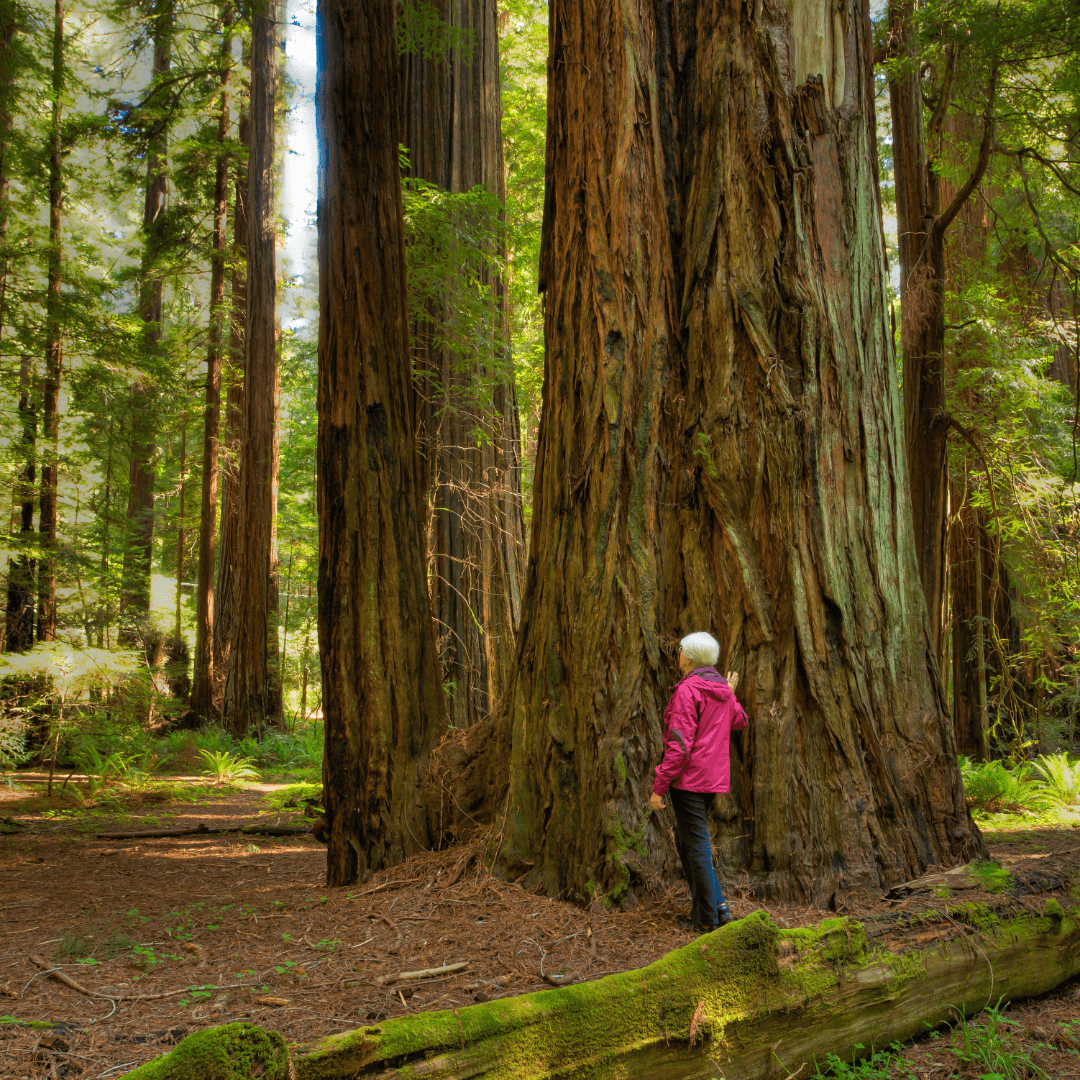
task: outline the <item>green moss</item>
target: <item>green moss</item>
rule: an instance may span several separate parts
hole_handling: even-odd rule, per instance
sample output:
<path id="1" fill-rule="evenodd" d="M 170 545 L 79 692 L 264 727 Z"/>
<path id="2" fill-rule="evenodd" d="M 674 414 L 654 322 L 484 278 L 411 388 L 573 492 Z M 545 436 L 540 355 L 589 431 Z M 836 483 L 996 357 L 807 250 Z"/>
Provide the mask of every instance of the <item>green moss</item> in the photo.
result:
<path id="1" fill-rule="evenodd" d="M 610 1075 L 617 1057 L 627 1050 L 689 1041 L 695 1014 L 699 1015 L 695 1031 L 719 1041 L 730 1022 L 754 1017 L 767 1003 L 762 1000 L 762 986 L 776 985 L 778 928 L 766 914 L 759 912 L 693 942 L 644 969 L 622 973 L 597 981 L 463 1008 L 398 1018 L 383 1025 L 324 1039 L 307 1054 L 294 1060 L 299 1080 L 347 1076 L 377 1062 L 392 1064 L 403 1078 L 410 1075 L 409 1060 L 469 1046 L 475 1049 L 474 1066 L 483 1060 L 487 1079 L 551 1074 L 562 1060 L 575 1062 L 575 1077 Z"/>
<path id="2" fill-rule="evenodd" d="M 1059 901 L 1055 897 L 1051 897 L 1046 900 L 1044 907 L 1043 915 L 1053 920 L 1058 921 L 1065 917 L 1065 913 Z"/>
<path id="3" fill-rule="evenodd" d="M 865 931 L 862 923 L 845 918 L 823 920 L 817 927 L 786 930 L 780 934 L 779 955 L 780 986 L 803 1001 L 822 996 L 843 978 L 844 968 L 865 963 L 868 953 Z"/>
<path id="4" fill-rule="evenodd" d="M 627 777 L 627 770 L 624 756 L 621 749 L 614 754 L 614 768 L 619 780 L 621 790 L 625 788 Z"/>
<path id="5" fill-rule="evenodd" d="M 234 1023 L 193 1033 L 186 1038 L 171 1052 L 139 1067 L 127 1075 L 134 1080 L 248 1080 L 257 1076 L 262 1080 L 287 1080 L 289 1073 L 289 1053 L 283 1037 L 278 1032 L 270 1032 L 251 1024 Z"/>
<path id="6" fill-rule="evenodd" d="M 986 891 L 992 893 L 1000 893 L 1012 884 L 1012 875 L 1001 867 L 999 862 L 974 862 L 969 865 L 969 869 L 980 881 Z"/>

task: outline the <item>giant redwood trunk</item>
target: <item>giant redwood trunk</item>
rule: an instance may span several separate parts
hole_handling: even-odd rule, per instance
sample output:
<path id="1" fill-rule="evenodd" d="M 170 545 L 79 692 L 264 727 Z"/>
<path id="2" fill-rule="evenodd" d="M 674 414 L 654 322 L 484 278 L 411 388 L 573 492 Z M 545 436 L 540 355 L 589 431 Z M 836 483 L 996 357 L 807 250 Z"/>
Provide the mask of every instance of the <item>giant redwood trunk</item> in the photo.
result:
<path id="1" fill-rule="evenodd" d="M 158 393 L 155 376 L 162 346 L 163 270 L 160 264 L 166 242 L 163 214 L 167 197 L 167 128 L 163 125 L 151 136 L 148 147 L 143 222 L 144 246 L 141 270 L 139 312 L 143 322 L 144 369 L 134 380 L 130 395 L 130 436 L 127 522 L 128 534 L 124 550 L 121 598 L 121 644 L 137 645 L 144 636 L 150 609 L 154 524 L 154 500 L 156 480 L 157 408 Z M 171 70 L 174 11 L 172 0 L 158 0 L 153 6 L 153 87 L 150 99 Z"/>
<path id="2" fill-rule="evenodd" d="M 444 682 L 448 685 L 447 708 L 453 727 L 468 727 L 487 714 L 504 689 L 512 660 L 524 565 L 524 527 L 521 502 L 519 428 L 513 376 L 509 366 L 503 283 L 480 267 L 481 282 L 492 290 L 489 322 L 473 353 L 458 354 L 438 345 L 438 324 L 449 315 L 437 304 L 409 333 L 420 391 L 419 433 L 430 503 L 428 534 L 431 600 Z M 496 0 L 441 0 L 433 6 L 438 17 L 458 34 L 458 44 L 432 59 L 420 47 L 403 53 L 403 143 L 408 148 L 411 174 L 456 194 L 481 186 L 504 201 L 504 189 Z"/>
<path id="3" fill-rule="evenodd" d="M 20 367 L 20 395 L 18 409 L 21 433 L 18 449 L 21 466 L 15 484 L 16 500 L 19 505 L 19 533 L 12 541 L 16 549 L 9 564 L 7 591 L 5 636 L 5 652 L 21 653 L 29 650 L 34 645 L 36 560 L 29 551 L 34 539 L 34 516 L 36 485 L 36 451 L 37 415 L 31 401 L 31 372 L 30 357 L 24 354 Z"/>
<path id="4" fill-rule="evenodd" d="M 328 885 L 341 885 L 411 854 L 428 843 L 427 819 L 417 797 L 429 747 L 444 727 L 442 694 L 427 596 L 422 529 L 423 492 L 412 424 L 416 393 L 410 376 L 397 118 L 399 79 L 394 0 L 320 0 L 317 18 L 320 167 L 318 220 L 320 312 L 318 398 L 319 635 L 325 731 L 324 782 Z"/>
<path id="5" fill-rule="evenodd" d="M 228 182 L 228 156 L 225 145 L 229 130 L 229 109 L 228 86 L 230 76 L 233 14 L 231 6 L 227 6 L 222 15 L 221 85 L 218 124 L 218 153 L 215 170 L 214 215 L 212 246 L 204 425 L 194 680 L 191 707 L 196 717 L 209 719 L 213 709 L 214 659 L 214 585 L 217 538 L 216 522 L 219 474 L 220 401 L 224 344 L 225 263 L 227 240 Z"/>
<path id="6" fill-rule="evenodd" d="M 278 381 L 276 324 L 276 245 L 274 133 L 278 0 L 260 0 L 252 12 L 250 131 L 248 170 L 246 319 L 243 415 L 240 452 L 237 527 L 240 540 L 236 564 L 236 607 L 224 710 L 230 728 L 238 735 L 278 719 L 281 713 L 281 686 L 277 663 L 277 571 L 276 526 L 278 466 Z"/>
<path id="7" fill-rule="evenodd" d="M 865 5 L 811 0 L 740 7 L 713 0 L 556 1 L 551 3 L 546 202 L 540 277 L 545 296 L 546 367 L 535 484 L 534 521 L 518 656 L 501 745 L 511 745 L 503 866 L 552 892 L 630 900 L 650 874 L 674 869 L 665 818 L 649 817 L 648 802 L 679 635 L 712 629 L 721 643 L 721 667 L 738 669 L 751 723 L 737 756 L 726 811 L 730 858 L 764 894 L 825 905 L 985 850 L 966 808 L 918 575 L 897 391 L 886 315 L 884 254 L 876 183 L 871 30 Z"/>

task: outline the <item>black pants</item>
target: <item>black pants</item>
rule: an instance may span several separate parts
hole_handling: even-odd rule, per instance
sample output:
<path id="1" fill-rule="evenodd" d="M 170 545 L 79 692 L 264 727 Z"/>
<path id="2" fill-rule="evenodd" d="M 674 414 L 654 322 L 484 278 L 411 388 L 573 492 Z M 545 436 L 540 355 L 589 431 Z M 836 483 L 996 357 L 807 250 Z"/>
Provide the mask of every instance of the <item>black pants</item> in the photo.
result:
<path id="1" fill-rule="evenodd" d="M 725 902 L 713 865 L 711 842 L 708 826 L 708 810 L 714 799 L 714 794 L 685 791 L 672 787 L 669 792 L 676 823 L 675 832 L 676 846 L 690 890 L 692 899 L 691 918 L 696 927 L 707 929 L 717 926 L 719 920 L 717 908 Z"/>

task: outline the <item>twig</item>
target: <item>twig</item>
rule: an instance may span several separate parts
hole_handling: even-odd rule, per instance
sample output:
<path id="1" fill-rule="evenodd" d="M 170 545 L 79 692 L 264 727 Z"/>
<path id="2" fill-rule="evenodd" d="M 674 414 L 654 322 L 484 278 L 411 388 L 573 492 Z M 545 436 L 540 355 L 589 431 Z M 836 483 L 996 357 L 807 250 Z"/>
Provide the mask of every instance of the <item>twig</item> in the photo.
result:
<path id="1" fill-rule="evenodd" d="M 373 981 L 377 985 L 384 985 L 395 982 L 407 980 L 429 978 L 456 973 L 461 971 L 468 967 L 468 960 L 440 967 L 403 972 L 379 976 Z"/>
<path id="2" fill-rule="evenodd" d="M 387 915 L 376 915 L 375 919 L 382 922 L 397 934 L 397 939 L 394 945 L 386 950 L 390 953 L 397 953 L 400 949 L 404 940 L 404 934 L 397 925 Z"/>

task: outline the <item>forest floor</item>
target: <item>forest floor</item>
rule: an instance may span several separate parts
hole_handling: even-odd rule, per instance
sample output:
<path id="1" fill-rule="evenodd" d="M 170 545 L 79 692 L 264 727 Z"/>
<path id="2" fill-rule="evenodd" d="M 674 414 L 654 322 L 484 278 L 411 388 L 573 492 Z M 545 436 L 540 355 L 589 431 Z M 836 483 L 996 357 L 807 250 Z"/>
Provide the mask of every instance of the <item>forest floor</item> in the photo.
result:
<path id="1" fill-rule="evenodd" d="M 234 833 L 133 840 L 97 839 L 97 832 L 166 828 L 304 825 L 303 813 L 286 805 L 305 792 L 302 787 L 263 783 L 225 792 L 208 788 L 205 778 L 174 778 L 168 803 L 146 803 L 137 793 L 124 805 L 89 809 L 70 799 L 45 799 L 35 778 L 21 775 L 0 789 L 0 819 L 13 818 L 0 837 L 0 1077 L 115 1077 L 164 1052 L 192 1030 L 244 1018 L 301 1041 L 412 1011 L 447 1008 L 545 988 L 544 976 L 572 973 L 580 981 L 647 964 L 691 940 L 673 921 L 690 906 L 683 885 L 630 913 L 553 901 L 488 875 L 476 844 L 418 856 L 351 889 L 324 887 L 325 850 L 308 835 L 277 838 Z M 1026 1055 L 1054 1080 L 1080 1079 L 1080 980 L 1041 1000 L 1020 1003 L 980 1023 L 1002 1047 Z M 1080 879 L 1080 832 L 1074 827 L 1027 827 L 1016 821 L 988 833 L 993 854 L 1016 874 Z M 1000 1073 L 984 1064 L 960 1062 L 961 1032 L 945 1032 L 906 1048 L 888 1070 L 845 1075 L 940 1080 Z M 732 909 L 740 917 L 764 906 L 781 927 L 811 924 L 834 913 L 752 901 L 735 881 L 727 889 Z M 388 975 L 464 963 L 464 969 L 419 981 L 393 982 Z M 94 997 L 60 984 L 34 962 L 35 955 L 73 980 Z M 893 901 L 843 912 L 865 917 L 897 908 Z"/>

